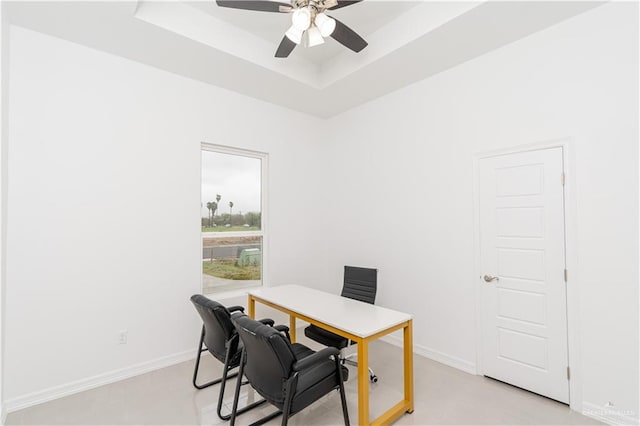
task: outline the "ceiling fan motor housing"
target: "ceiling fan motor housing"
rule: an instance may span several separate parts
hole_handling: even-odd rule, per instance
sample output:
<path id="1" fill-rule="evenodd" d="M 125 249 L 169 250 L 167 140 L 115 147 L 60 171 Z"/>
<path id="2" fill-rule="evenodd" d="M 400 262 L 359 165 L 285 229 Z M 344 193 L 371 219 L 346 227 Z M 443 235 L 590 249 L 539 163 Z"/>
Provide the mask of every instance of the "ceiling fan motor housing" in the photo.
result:
<path id="1" fill-rule="evenodd" d="M 292 6 L 297 9 L 300 8 L 309 7 L 314 15 L 325 10 L 335 6 L 338 4 L 337 0 L 292 0 Z"/>

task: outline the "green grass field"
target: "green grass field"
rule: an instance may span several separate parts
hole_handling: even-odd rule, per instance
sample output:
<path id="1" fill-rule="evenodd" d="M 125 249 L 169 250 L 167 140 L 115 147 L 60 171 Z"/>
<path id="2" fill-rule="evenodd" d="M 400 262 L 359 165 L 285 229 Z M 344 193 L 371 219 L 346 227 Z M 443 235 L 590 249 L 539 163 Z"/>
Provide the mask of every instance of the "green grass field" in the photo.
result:
<path id="1" fill-rule="evenodd" d="M 220 278 L 236 280 L 259 280 L 261 273 L 261 266 L 237 266 L 235 259 L 219 259 L 212 262 L 207 260 L 203 262 L 203 273 L 212 276 Z"/>
<path id="2" fill-rule="evenodd" d="M 219 226 L 215 227 L 202 227 L 202 232 L 238 232 L 257 231 L 261 228 L 254 226 L 250 227 L 238 226 L 225 227 L 223 226 Z"/>

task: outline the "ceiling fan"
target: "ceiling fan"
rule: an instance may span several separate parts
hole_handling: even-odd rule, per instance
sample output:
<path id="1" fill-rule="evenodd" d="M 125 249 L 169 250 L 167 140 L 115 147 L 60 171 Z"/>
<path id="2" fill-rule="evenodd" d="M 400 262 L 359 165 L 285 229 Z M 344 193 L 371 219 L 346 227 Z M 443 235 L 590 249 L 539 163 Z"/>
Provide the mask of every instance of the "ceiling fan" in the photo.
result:
<path id="1" fill-rule="evenodd" d="M 325 12 L 334 10 L 361 2 L 362 0 L 293 0 L 288 3 L 268 0 L 216 0 L 217 5 L 221 7 L 267 12 L 292 13 L 292 25 L 286 32 L 274 56 L 282 59 L 288 57 L 295 47 L 302 42 L 304 35 L 306 46 L 311 47 L 324 43 L 324 38 L 329 36 L 355 52 L 359 52 L 369 44 L 353 30 L 335 18 L 328 16 Z"/>

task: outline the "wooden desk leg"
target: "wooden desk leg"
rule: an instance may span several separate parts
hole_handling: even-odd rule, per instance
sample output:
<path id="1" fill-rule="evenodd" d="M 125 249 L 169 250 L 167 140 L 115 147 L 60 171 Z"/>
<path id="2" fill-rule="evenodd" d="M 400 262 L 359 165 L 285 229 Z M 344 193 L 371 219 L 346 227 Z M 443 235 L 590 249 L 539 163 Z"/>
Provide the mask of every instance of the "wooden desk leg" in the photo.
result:
<path id="1" fill-rule="evenodd" d="M 359 425 L 369 425 L 369 384 L 368 361 L 368 342 L 364 339 L 357 342 L 358 382 L 358 421 Z"/>
<path id="2" fill-rule="evenodd" d="M 406 327 L 403 329 L 404 363 L 404 398 L 409 404 L 408 413 L 412 413 L 414 410 L 414 397 L 413 374 L 413 353 L 412 330 L 412 320 L 409 320 Z"/>
<path id="3" fill-rule="evenodd" d="M 291 340 L 291 343 L 295 343 L 296 341 L 296 317 L 292 315 L 290 315 L 290 328 L 289 332 Z"/>
<path id="4" fill-rule="evenodd" d="M 255 300 L 252 295 L 249 294 L 248 297 L 248 316 L 253 319 L 255 319 Z"/>

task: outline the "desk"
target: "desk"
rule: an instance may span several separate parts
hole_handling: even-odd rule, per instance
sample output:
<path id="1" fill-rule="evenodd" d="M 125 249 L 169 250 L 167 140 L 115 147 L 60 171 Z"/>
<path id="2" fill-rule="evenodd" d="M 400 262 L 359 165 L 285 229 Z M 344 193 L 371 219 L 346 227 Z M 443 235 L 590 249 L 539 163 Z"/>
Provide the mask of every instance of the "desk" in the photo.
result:
<path id="1" fill-rule="evenodd" d="M 343 297 L 296 285 L 288 285 L 249 291 L 248 296 L 248 315 L 255 319 L 255 303 L 258 302 L 286 313 L 290 316 L 290 333 L 292 341 L 296 339 L 296 319 L 298 318 L 352 340 L 357 343 L 358 369 L 358 419 L 360 425 L 385 425 L 390 424 L 406 412 L 410 413 L 414 412 L 412 319 L 411 315 Z M 369 385 L 368 362 L 368 343 L 378 338 L 401 329 L 403 330 L 404 352 L 404 399 L 392 407 L 371 423 L 369 419 Z"/>

